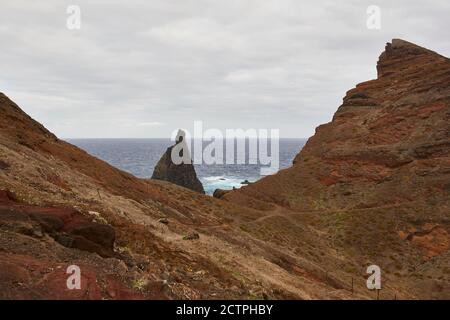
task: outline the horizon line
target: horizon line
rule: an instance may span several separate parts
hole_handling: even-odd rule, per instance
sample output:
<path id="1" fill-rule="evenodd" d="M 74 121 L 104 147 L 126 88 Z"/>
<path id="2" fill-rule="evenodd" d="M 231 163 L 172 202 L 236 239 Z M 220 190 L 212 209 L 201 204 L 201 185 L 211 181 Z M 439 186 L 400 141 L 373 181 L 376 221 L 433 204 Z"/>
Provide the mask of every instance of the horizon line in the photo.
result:
<path id="1" fill-rule="evenodd" d="M 171 138 L 169 137 L 75 137 L 67 138 L 69 137 L 66 137 L 62 138 L 58 138 L 61 140 L 78 140 L 85 139 L 83 140 L 96 139 L 104 139 L 104 140 L 108 139 L 112 140 L 113 139 L 123 139 L 123 140 L 127 139 L 131 140 L 132 139 L 166 139 L 171 140 Z M 279 139 L 309 139 L 309 137 L 279 137 Z M 232 138 L 223 137 L 224 140 L 229 139 L 236 139 L 236 137 Z M 255 139 L 252 137 L 246 137 L 246 139 Z M 192 139 L 201 139 L 199 138 L 193 137 Z"/>

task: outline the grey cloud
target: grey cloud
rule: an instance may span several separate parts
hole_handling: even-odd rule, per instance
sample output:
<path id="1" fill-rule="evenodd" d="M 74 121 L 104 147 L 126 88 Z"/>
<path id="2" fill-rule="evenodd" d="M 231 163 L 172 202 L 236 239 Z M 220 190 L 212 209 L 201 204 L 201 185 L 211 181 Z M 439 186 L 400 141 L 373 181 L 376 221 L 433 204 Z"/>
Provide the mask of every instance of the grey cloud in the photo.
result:
<path id="1" fill-rule="evenodd" d="M 223 1 L 189 0 L 77 1 L 82 13 L 82 29 L 77 31 L 66 30 L 66 8 L 73 1 L 48 0 L 44 2 L 18 0 L 1 2 L 2 22 L 0 26 L 0 40 L 3 45 L 0 54 L 0 89 L 18 103 L 29 113 L 61 137 L 168 137 L 176 127 L 190 128 L 195 120 L 203 120 L 205 127 L 230 128 L 281 128 L 280 135 L 290 137 L 306 137 L 312 135 L 316 126 L 330 120 L 346 91 L 358 83 L 376 77 L 375 63 L 386 42 L 398 36 L 449 56 L 450 49 L 449 28 L 450 3 L 444 0 L 428 1 L 425 7 L 421 1 L 338 1 L 324 0 L 311 2 L 292 0 L 241 0 Z M 366 7 L 373 3 L 381 8 L 382 30 L 367 30 L 366 25 Z"/>

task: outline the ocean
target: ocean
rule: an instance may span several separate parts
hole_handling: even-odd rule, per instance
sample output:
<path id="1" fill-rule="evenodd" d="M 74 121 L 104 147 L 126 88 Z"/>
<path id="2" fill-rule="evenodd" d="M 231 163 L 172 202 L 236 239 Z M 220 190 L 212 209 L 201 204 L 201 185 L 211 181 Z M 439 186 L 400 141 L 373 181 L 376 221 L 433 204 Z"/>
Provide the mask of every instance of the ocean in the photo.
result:
<path id="1" fill-rule="evenodd" d="M 67 141 L 83 149 L 92 155 L 97 157 L 120 169 L 128 172 L 139 178 L 150 178 L 153 172 L 155 166 L 165 151 L 173 142 L 168 139 L 67 139 Z M 216 188 L 227 189 L 238 188 L 242 186 L 242 182 L 246 180 L 254 182 L 263 177 L 260 174 L 261 164 L 250 164 L 246 161 L 247 164 L 223 164 L 206 165 L 208 164 L 195 165 L 196 172 L 207 194 L 212 194 Z M 279 169 L 287 168 L 292 165 L 292 161 L 304 145 L 307 139 L 286 139 L 279 140 Z M 248 153 L 245 158 L 248 159 Z"/>

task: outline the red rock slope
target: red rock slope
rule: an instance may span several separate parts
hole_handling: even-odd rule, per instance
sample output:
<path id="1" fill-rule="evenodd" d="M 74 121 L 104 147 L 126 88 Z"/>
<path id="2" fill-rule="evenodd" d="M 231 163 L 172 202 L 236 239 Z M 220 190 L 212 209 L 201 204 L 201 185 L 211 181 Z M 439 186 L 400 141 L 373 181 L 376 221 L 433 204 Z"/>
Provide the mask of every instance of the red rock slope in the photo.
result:
<path id="1" fill-rule="evenodd" d="M 342 286 L 337 276 L 327 276 L 320 265 L 298 257 L 290 250 L 245 231 L 247 222 L 257 224 L 262 212 L 228 203 L 163 181 L 139 179 L 114 167 L 59 139 L 27 115 L 15 103 L 0 93 L 0 188 L 2 199 L 0 206 L 0 298 L 13 299 L 134 299 L 138 298 L 155 299 L 206 299 L 305 298 L 350 298 L 350 291 Z M 66 268 L 71 265 L 78 265 L 83 273 L 81 290 L 68 290 Z M 358 298 L 368 297 L 366 293 L 359 292 Z"/>
<path id="2" fill-rule="evenodd" d="M 448 200 L 450 184 L 449 171 L 450 129 L 450 60 L 433 52 L 402 40 L 395 39 L 388 43 L 377 64 L 378 78 L 360 84 L 348 91 L 331 122 L 318 127 L 314 136 L 310 138 L 305 146 L 295 159 L 293 167 L 233 193 L 227 197 L 246 196 L 301 210 L 317 209 L 321 199 L 323 207 L 343 208 L 370 207 L 414 202 L 429 203 L 433 199 L 441 205 L 443 200 Z"/>
<path id="3" fill-rule="evenodd" d="M 436 286 L 436 296 L 445 288 L 449 289 L 450 197 L 450 60 L 434 52 L 403 40 L 396 39 L 388 43 L 377 64 L 378 75 L 377 79 L 365 82 L 348 91 L 331 122 L 320 126 L 295 159 L 292 167 L 239 190 L 228 193 L 224 198 L 231 202 L 270 211 L 280 208 L 296 212 L 303 212 L 307 223 L 324 232 L 324 237 L 336 238 L 334 246 L 340 251 L 358 253 L 369 260 L 382 264 L 393 273 L 406 278 L 416 276 L 419 284 L 427 276 L 433 279 L 442 278 L 424 286 Z M 423 268 L 423 273 L 415 273 L 418 268 Z"/>

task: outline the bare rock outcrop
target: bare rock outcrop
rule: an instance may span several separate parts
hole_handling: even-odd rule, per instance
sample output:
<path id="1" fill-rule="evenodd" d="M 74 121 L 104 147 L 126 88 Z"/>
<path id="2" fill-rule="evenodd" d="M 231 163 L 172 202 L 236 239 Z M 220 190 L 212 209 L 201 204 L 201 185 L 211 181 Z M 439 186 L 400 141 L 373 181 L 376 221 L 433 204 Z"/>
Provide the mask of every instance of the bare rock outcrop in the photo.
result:
<path id="1" fill-rule="evenodd" d="M 213 197 L 220 199 L 224 196 L 229 192 L 230 192 L 230 190 L 218 189 L 216 189 L 213 194 Z"/>
<path id="2" fill-rule="evenodd" d="M 450 220 L 450 59 L 429 50 L 403 40 L 396 39 L 388 43 L 377 64 L 378 78 L 361 83 L 347 92 L 331 122 L 319 126 L 295 159 L 292 167 L 265 178 L 244 188 L 231 191 L 222 198 L 228 201 L 257 209 L 266 206 L 268 211 L 275 207 L 279 210 L 290 210 L 296 213 L 285 218 L 303 215 L 303 223 L 321 231 L 337 251 L 357 257 L 357 262 L 365 259 L 375 262 L 390 272 L 422 280 L 410 282 L 408 291 L 422 297 L 447 298 L 450 291 L 450 282 L 445 265 L 449 264 Z M 438 292 L 430 288 L 439 288 Z"/>
<path id="3" fill-rule="evenodd" d="M 41 237 L 48 235 L 63 246 L 96 253 L 103 257 L 109 258 L 116 256 L 114 251 L 115 231 L 110 225 L 97 223 L 93 221 L 76 210 L 71 208 L 53 207 L 54 206 L 44 207 L 24 204 L 17 201 L 13 195 L 6 191 L 0 190 L 0 223 L 4 229 L 10 228 L 26 235 Z"/>
<path id="4" fill-rule="evenodd" d="M 309 210 L 328 207 L 332 208 L 371 207 L 419 201 L 425 206 L 431 197 L 436 200 L 433 204 L 441 206 L 449 200 L 450 122 L 450 60 L 430 50 L 400 39 L 394 39 L 380 56 L 377 64 L 378 78 L 359 84 L 347 92 L 332 121 L 316 128 L 315 135 L 308 140 L 305 146 L 295 158 L 293 167 L 263 179 L 243 189 L 230 192 L 224 198 L 248 197 L 279 204 L 301 210 Z"/>
<path id="5" fill-rule="evenodd" d="M 182 163 L 176 164 L 172 159 L 172 152 L 177 145 L 184 143 L 185 134 L 181 129 L 177 135 L 176 144 L 168 148 L 155 167 L 152 177 L 154 179 L 167 181 L 178 185 L 204 194 L 205 193 L 202 185 L 196 174 L 194 166 L 192 163 L 190 155 L 187 147 L 180 149 L 180 151 L 176 150 L 174 151 L 179 153 L 180 159 L 182 159 Z M 183 155 L 184 151 L 188 154 Z"/>

